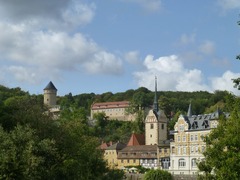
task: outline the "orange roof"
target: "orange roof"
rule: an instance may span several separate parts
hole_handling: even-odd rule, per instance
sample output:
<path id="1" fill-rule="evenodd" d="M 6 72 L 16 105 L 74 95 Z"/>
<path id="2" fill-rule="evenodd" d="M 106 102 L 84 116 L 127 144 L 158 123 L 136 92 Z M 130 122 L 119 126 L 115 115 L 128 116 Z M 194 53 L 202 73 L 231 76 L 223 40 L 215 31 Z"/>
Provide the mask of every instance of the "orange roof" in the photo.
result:
<path id="1" fill-rule="evenodd" d="M 102 150 L 105 150 L 107 147 L 112 146 L 112 141 L 108 142 L 110 143 L 102 142 L 101 144 L 98 148 Z"/>
<path id="2" fill-rule="evenodd" d="M 92 104 L 92 109 L 102 109 L 117 108 L 122 108 L 129 107 L 129 101 L 120 101 L 116 102 L 106 102 L 96 103 Z"/>
<path id="3" fill-rule="evenodd" d="M 145 145 L 145 138 L 144 134 L 135 134 L 133 133 L 127 145 L 128 146 L 134 146 L 141 145 Z"/>

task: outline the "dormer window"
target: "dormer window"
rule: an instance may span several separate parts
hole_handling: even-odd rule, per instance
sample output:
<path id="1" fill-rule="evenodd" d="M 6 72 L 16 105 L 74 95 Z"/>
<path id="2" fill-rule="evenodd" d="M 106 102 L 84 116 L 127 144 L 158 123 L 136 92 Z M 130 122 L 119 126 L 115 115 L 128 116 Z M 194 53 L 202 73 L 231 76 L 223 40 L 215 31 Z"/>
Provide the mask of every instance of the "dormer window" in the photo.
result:
<path id="1" fill-rule="evenodd" d="M 179 125 L 179 129 L 178 130 L 182 132 L 183 130 L 184 132 L 184 124 L 180 124 L 182 125 Z"/>
<path id="2" fill-rule="evenodd" d="M 192 125 L 193 130 L 194 129 L 197 129 L 198 127 L 198 122 L 196 121 L 194 121 Z"/>
<path id="3" fill-rule="evenodd" d="M 203 126 L 206 128 L 210 127 L 209 126 L 208 122 L 209 121 L 205 120 L 202 125 Z"/>

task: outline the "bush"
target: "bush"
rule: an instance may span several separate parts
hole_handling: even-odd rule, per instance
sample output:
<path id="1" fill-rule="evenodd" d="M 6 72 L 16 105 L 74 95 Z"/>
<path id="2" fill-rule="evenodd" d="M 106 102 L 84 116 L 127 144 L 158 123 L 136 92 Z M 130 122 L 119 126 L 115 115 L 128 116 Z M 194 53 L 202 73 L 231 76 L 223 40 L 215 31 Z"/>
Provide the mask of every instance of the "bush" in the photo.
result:
<path id="1" fill-rule="evenodd" d="M 171 180 L 173 179 L 171 174 L 168 172 L 163 170 L 159 170 L 159 169 L 157 170 L 151 170 L 146 173 L 144 177 L 144 180 Z"/>

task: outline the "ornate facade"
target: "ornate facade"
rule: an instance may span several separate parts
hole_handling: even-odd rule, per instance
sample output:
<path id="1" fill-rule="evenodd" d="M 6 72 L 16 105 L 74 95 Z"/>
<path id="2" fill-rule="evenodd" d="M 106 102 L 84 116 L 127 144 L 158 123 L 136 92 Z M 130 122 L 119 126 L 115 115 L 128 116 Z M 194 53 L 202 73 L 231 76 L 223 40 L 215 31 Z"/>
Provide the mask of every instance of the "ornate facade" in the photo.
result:
<path id="1" fill-rule="evenodd" d="M 170 171 L 174 174 L 198 174 L 197 162 L 202 160 L 204 158 L 203 153 L 205 151 L 206 145 L 203 141 L 203 137 L 208 135 L 212 129 L 217 127 L 219 118 L 221 114 L 227 117 L 230 115 L 227 113 L 223 113 L 218 110 L 213 113 L 209 114 L 200 115 L 196 116 L 197 115 L 192 115 L 191 110 L 191 104 L 188 111 L 188 115 L 186 116 L 181 115 L 176 123 L 174 127 L 174 131 L 172 133 L 174 136 L 174 141 L 170 143 L 171 154 L 170 155 L 171 162 Z"/>

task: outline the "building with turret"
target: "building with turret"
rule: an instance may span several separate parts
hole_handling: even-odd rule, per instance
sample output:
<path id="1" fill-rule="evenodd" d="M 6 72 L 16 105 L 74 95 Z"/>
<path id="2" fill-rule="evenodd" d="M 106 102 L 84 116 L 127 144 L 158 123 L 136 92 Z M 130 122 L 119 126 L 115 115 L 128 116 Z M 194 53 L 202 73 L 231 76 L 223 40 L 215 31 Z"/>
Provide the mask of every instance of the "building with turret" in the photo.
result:
<path id="1" fill-rule="evenodd" d="M 44 105 L 46 105 L 49 109 L 49 113 L 54 117 L 52 118 L 57 119 L 60 113 L 60 106 L 57 105 L 57 89 L 51 81 L 50 81 L 44 89 Z"/>
<path id="2" fill-rule="evenodd" d="M 56 106 L 57 94 L 57 89 L 51 81 L 50 81 L 44 89 L 44 104 L 48 106 L 48 107 L 52 107 Z"/>
<path id="3" fill-rule="evenodd" d="M 225 116 L 227 119 L 231 114 L 222 112 L 218 109 L 214 112 L 209 114 L 197 115 L 192 115 L 191 102 L 188 109 L 188 112 L 186 116 L 180 115 L 174 127 L 174 131 L 170 133 L 174 134 L 174 141 L 170 143 L 170 147 L 171 151 L 170 155 L 171 163 L 169 170 L 172 174 L 196 175 L 198 172 L 197 162 L 202 160 L 204 158 L 203 153 L 206 148 L 206 144 L 203 140 L 205 136 L 206 136 L 210 133 L 212 129 L 216 128 L 218 124 L 218 121 L 221 115 Z"/>
<path id="4" fill-rule="evenodd" d="M 145 123 L 145 139 L 146 145 L 158 145 L 163 143 L 166 142 L 168 136 L 167 135 L 168 131 L 167 130 L 167 118 L 165 114 L 162 110 L 160 110 L 158 105 L 157 86 L 157 78 L 155 78 L 155 94 L 154 98 L 153 109 L 149 111 L 148 115 L 146 116 Z"/>

